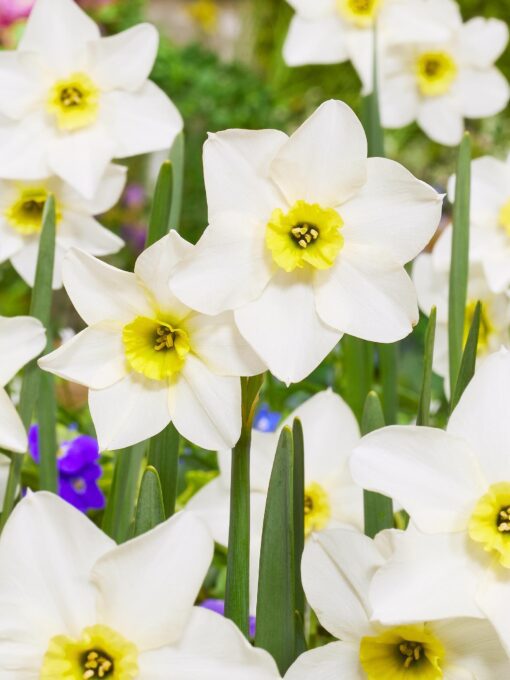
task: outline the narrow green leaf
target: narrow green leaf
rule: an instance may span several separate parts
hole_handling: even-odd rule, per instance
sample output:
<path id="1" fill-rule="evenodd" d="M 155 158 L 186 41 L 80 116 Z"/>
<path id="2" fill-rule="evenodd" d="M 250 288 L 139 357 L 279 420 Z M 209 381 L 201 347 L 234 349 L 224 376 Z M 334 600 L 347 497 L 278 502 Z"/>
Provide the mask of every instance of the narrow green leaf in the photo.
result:
<path id="1" fill-rule="evenodd" d="M 185 150 L 185 140 L 184 133 L 180 133 L 176 139 L 170 153 L 170 158 L 173 168 L 173 182 L 172 205 L 170 219 L 170 228 L 179 231 L 181 217 L 184 182 Z"/>
<path id="2" fill-rule="evenodd" d="M 429 317 L 425 338 L 425 344 L 424 359 L 422 383 L 418 408 L 417 421 L 417 425 L 426 427 L 429 423 L 431 398 L 432 376 L 433 370 L 432 371 L 435 340 L 436 324 L 437 312 L 436 307 L 433 307 Z"/>
<path id="3" fill-rule="evenodd" d="M 385 421 L 388 425 L 396 423 L 398 415 L 398 384 L 397 380 L 398 364 L 398 343 L 392 343 L 390 344 L 378 344 L 379 365 L 382 391 L 382 404 Z"/>
<path id="4" fill-rule="evenodd" d="M 257 625 L 255 642 L 256 646 L 267 650 L 274 658 L 283 676 L 295 659 L 296 642 L 295 607 L 295 571 L 297 567 L 295 563 L 293 490 L 294 476 L 294 463 L 292 433 L 285 427 L 280 436 L 269 485 L 264 518 L 260 560 L 257 609 L 256 615 Z"/>
<path id="5" fill-rule="evenodd" d="M 163 494 L 157 470 L 153 466 L 148 466 L 143 475 L 139 494 L 134 527 L 134 536 L 138 536 L 149 531 L 165 520 L 165 510 L 163 502 Z"/>
<path id="6" fill-rule="evenodd" d="M 369 95 L 364 96 L 362 100 L 362 121 L 367 138 L 368 146 L 368 157 L 385 157 L 384 134 L 381 124 L 380 115 L 377 70 L 377 52 L 376 48 L 377 40 L 377 31 L 373 31 L 372 61 L 373 89 Z"/>
<path id="7" fill-rule="evenodd" d="M 171 161 L 167 160 L 162 165 L 158 177 L 154 194 L 148 231 L 146 245 L 146 249 L 162 238 L 168 233 L 170 226 L 170 217 L 172 205 L 173 179 L 173 170 Z"/>
<path id="8" fill-rule="evenodd" d="M 372 387 L 374 358 L 373 357 L 373 345 L 363 340 L 350 336 L 346 335 L 342 338 L 341 345 L 343 353 L 342 378 L 345 384 L 343 392 L 346 400 L 356 416 L 359 423 L 361 421 L 364 406 L 367 395 Z"/>
<path id="9" fill-rule="evenodd" d="M 30 308 L 30 315 L 40 320 L 43 325 L 48 329 L 51 313 L 52 287 L 55 247 L 56 219 L 55 200 L 51 194 L 45 204 L 42 220 L 42 225 L 35 279 Z M 38 400 L 42 372 L 37 365 L 37 360 L 33 359 L 24 369 L 19 408 L 20 417 L 26 429 L 30 426 L 35 407 Z M 23 461 L 23 455 L 13 454 L 4 499 L 2 515 L 0 522 L 0 531 L 4 527 L 13 508 L 16 494 L 19 486 Z"/>
<path id="10" fill-rule="evenodd" d="M 165 517 L 167 518 L 174 515 L 177 495 L 179 454 L 180 444 L 180 435 L 171 422 L 162 432 L 151 438 L 149 446 L 148 463 L 156 469 L 161 483 L 164 503 Z"/>
<path id="11" fill-rule="evenodd" d="M 471 141 L 467 132 L 459 148 L 456 180 L 454 208 L 449 291 L 449 321 L 448 326 L 449 348 L 449 366 L 450 384 L 453 388 L 457 383 L 461 361 L 464 336 L 465 310 L 466 306 L 469 264 L 470 216 L 471 156 Z"/>
<path id="12" fill-rule="evenodd" d="M 39 428 L 39 449 L 40 461 L 39 465 L 40 479 L 40 489 L 57 493 L 58 489 L 57 456 L 57 438 L 56 434 L 57 420 L 57 407 L 55 395 L 55 386 L 53 374 L 42 372 L 40 383 L 40 397 L 37 404 L 37 408 Z"/>
<path id="13" fill-rule="evenodd" d="M 240 438 L 232 452 L 230 504 L 230 519 L 227 561 L 227 573 L 225 593 L 225 615 L 236 623 L 245 636 L 249 637 L 249 591 L 250 529 L 250 454 L 253 418 L 260 390 L 264 379 L 263 375 L 241 379 L 242 389 L 242 429 Z"/>
<path id="14" fill-rule="evenodd" d="M 392 500 L 378 493 L 364 490 L 364 504 L 365 534 L 373 539 L 380 531 L 393 527 L 393 505 Z M 374 392 L 370 392 L 367 398 L 365 405 L 362 422 L 362 434 L 365 435 L 377 429 L 384 427 L 385 423 L 381 403 L 378 395 Z"/>
<path id="15" fill-rule="evenodd" d="M 482 304 L 478 300 L 475 310 L 463 353 L 457 381 L 455 388 L 452 392 L 450 411 L 451 413 L 458 403 L 475 372 L 481 319 L 482 309 Z"/>
<path id="16" fill-rule="evenodd" d="M 295 419 L 293 425 L 294 464 L 293 491 L 293 505 L 294 513 L 293 522 L 294 544 L 294 563 L 296 567 L 294 571 L 295 585 L 295 615 L 296 635 L 295 639 L 296 647 L 295 652 L 297 657 L 306 650 L 306 644 L 304 627 L 306 603 L 305 594 L 302 586 L 300 565 L 304 548 L 305 537 L 304 514 L 305 480 L 304 443 L 303 429 L 300 419 Z"/>
<path id="17" fill-rule="evenodd" d="M 116 452 L 113 477 L 107 504 L 103 520 L 102 529 L 119 544 L 125 541 L 130 537 L 131 525 L 133 521 L 134 509 L 139 483 L 141 467 L 145 452 L 146 441 Z"/>

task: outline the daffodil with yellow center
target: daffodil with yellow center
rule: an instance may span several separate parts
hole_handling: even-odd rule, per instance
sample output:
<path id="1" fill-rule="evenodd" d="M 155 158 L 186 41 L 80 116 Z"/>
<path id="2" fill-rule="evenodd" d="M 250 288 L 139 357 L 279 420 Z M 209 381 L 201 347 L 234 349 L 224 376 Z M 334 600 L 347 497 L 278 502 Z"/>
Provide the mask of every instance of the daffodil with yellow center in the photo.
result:
<path id="1" fill-rule="evenodd" d="M 376 636 L 369 636 L 362 638 L 360 646 L 360 661 L 368 680 L 439 680 L 443 678 L 442 663 L 444 659 L 445 651 L 439 639 L 423 625 L 399 626 L 383 632 Z"/>
<path id="2" fill-rule="evenodd" d="M 38 234 L 42 228 L 42 221 L 44 210 L 49 194 L 48 190 L 44 187 L 31 186 L 27 187 L 20 186 L 18 198 L 4 211 L 5 218 L 10 226 L 19 233 L 24 236 L 28 236 Z M 57 224 L 62 216 L 59 206 L 57 206 Z"/>
<path id="3" fill-rule="evenodd" d="M 327 526 L 331 519 L 331 505 L 329 495 L 322 485 L 312 481 L 305 489 L 304 507 L 305 529 L 306 537 L 315 531 L 321 531 Z"/>
<path id="4" fill-rule="evenodd" d="M 367 28 L 372 26 L 375 22 L 378 13 L 381 7 L 383 0 L 337 0 L 337 9 L 341 16 L 347 21 L 360 28 Z"/>
<path id="5" fill-rule="evenodd" d="M 57 81 L 51 89 L 48 97 L 47 106 L 48 112 L 55 117 L 58 127 L 64 131 L 75 131 L 89 126 L 96 122 L 99 111 L 99 101 L 100 93 L 98 88 L 87 74 L 78 72 L 63 80 Z"/>
<path id="6" fill-rule="evenodd" d="M 493 554 L 504 568 L 510 568 L 510 482 L 500 482 L 490 486 L 486 494 L 482 496 L 476 505 L 469 523 L 469 535 L 473 541 L 482 544 L 485 551 Z"/>
<path id="7" fill-rule="evenodd" d="M 280 209 L 276 209 L 272 214 L 266 229 L 266 244 L 270 251 L 275 262 L 287 272 L 291 272 L 298 268 L 302 268 L 307 265 L 318 270 L 328 269 L 334 264 L 335 260 L 343 245 L 343 238 L 341 231 L 343 220 L 337 211 L 331 208 L 323 208 L 316 204 L 311 204 L 304 201 L 297 201 L 289 212 L 285 213 Z"/>
<path id="8" fill-rule="evenodd" d="M 83 630 L 80 639 L 76 640 L 66 636 L 57 636 L 51 639 L 46 653 L 44 657 L 40 675 L 41 680 L 122 680 L 134 680 L 139 672 L 138 659 L 138 651 L 135 645 L 107 626 L 101 625 L 96 625 Z"/>
<path id="9" fill-rule="evenodd" d="M 419 89 L 422 95 L 426 97 L 433 97 L 443 95 L 449 92 L 458 75 L 458 68 L 454 59 L 448 52 L 439 50 L 425 52 L 419 55 L 416 62 L 416 76 Z"/>

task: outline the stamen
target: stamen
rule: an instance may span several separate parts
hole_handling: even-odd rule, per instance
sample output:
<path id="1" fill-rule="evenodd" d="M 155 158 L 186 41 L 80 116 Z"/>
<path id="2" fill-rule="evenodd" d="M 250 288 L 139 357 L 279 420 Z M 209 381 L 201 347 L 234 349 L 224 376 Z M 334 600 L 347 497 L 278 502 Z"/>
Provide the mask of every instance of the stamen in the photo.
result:
<path id="1" fill-rule="evenodd" d="M 315 225 L 304 223 L 294 226 L 291 230 L 291 237 L 301 248 L 305 249 L 314 241 L 318 240 L 320 233 L 318 229 Z"/>
<path id="2" fill-rule="evenodd" d="M 114 664 L 112 658 L 102 650 L 97 650 L 93 649 L 84 653 L 82 660 L 83 676 L 82 674 L 83 680 L 91 680 L 94 678 L 107 678 L 112 676 L 114 671 Z"/>
<path id="3" fill-rule="evenodd" d="M 500 533 L 510 533 L 510 505 L 501 509 L 498 514 L 497 524 L 497 528 Z"/>
<path id="4" fill-rule="evenodd" d="M 399 650 L 400 654 L 404 657 L 404 667 L 407 669 L 412 665 L 420 661 L 422 656 L 423 648 L 422 644 L 415 642 L 406 641 L 399 645 Z"/>
<path id="5" fill-rule="evenodd" d="M 156 330 L 157 336 L 154 347 L 155 350 L 158 351 L 165 349 L 173 349 L 175 342 L 175 331 L 169 327 L 161 326 Z"/>

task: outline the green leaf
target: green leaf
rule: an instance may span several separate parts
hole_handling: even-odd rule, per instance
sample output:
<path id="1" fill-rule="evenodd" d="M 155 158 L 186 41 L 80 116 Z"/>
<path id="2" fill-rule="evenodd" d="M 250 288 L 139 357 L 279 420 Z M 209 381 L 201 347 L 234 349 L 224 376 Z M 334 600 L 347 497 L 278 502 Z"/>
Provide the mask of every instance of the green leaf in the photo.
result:
<path id="1" fill-rule="evenodd" d="M 225 616 L 234 621 L 245 636 L 249 637 L 249 592 L 250 530 L 250 456 L 252 423 L 260 389 L 264 379 L 263 375 L 241 379 L 242 391 L 242 429 L 240 438 L 232 452 L 230 501 L 230 521 L 227 560 L 227 575 L 225 593 Z"/>
<path id="2" fill-rule="evenodd" d="M 149 446 L 148 463 L 157 470 L 161 484 L 164 502 L 165 516 L 167 518 L 173 515 L 175 511 L 178 483 L 178 469 L 180 442 L 180 436 L 172 423 L 168 423 L 170 424 L 159 434 L 151 438 Z"/>
<path id="3" fill-rule="evenodd" d="M 363 340 L 345 334 L 341 341 L 343 353 L 342 375 L 345 385 L 343 392 L 346 400 L 356 416 L 359 422 L 361 422 L 365 401 L 368 393 L 372 387 L 373 371 L 373 345 Z"/>
<path id="4" fill-rule="evenodd" d="M 170 228 L 179 231 L 181 217 L 184 182 L 185 146 L 184 132 L 181 132 L 176 139 L 170 153 L 170 160 L 172 164 L 174 173 L 173 176 L 173 183 L 172 206 L 170 218 Z"/>
<path id="5" fill-rule="evenodd" d="M 302 425 L 300 419 L 295 419 L 292 430 L 294 451 L 293 482 L 293 504 L 294 564 L 299 566 L 294 570 L 295 586 L 295 617 L 296 635 L 295 640 L 296 646 L 295 653 L 297 657 L 306 650 L 306 644 L 304 628 L 306 601 L 301 579 L 301 561 L 304 548 L 305 536 L 304 509 L 305 485 L 304 440 Z"/>
<path id="6" fill-rule="evenodd" d="M 450 411 L 451 413 L 458 403 L 475 372 L 478 346 L 480 326 L 481 321 L 482 305 L 479 300 L 476 305 L 462 358 L 457 381 L 455 388 L 452 392 Z"/>
<path id="7" fill-rule="evenodd" d="M 42 225 L 35 279 L 30 308 L 30 315 L 40 320 L 43 325 L 48 328 L 51 314 L 52 288 L 55 248 L 56 220 L 55 199 L 51 194 L 46 201 L 42 219 Z M 19 408 L 20 416 L 26 430 L 30 427 L 33 415 L 39 396 L 42 372 L 37 365 L 37 359 L 33 359 L 24 369 Z M 16 494 L 20 483 L 23 455 L 13 454 L 5 494 L 0 529 L 4 527 L 13 508 Z M 44 426 L 46 432 L 52 427 L 49 422 Z"/>
<path id="8" fill-rule="evenodd" d="M 57 454 L 57 450 L 58 446 L 56 433 L 57 421 L 57 408 L 55 394 L 55 386 L 53 374 L 42 372 L 40 383 L 40 396 L 37 406 L 39 429 L 39 449 L 40 461 L 39 465 L 40 481 L 40 489 L 57 493 L 58 489 Z"/>
<path id="9" fill-rule="evenodd" d="M 148 466 L 145 471 L 142 479 L 136 512 L 134 531 L 134 536 L 138 536 L 149 531 L 165 520 L 165 510 L 163 502 L 163 494 L 157 470 L 153 466 Z"/>
<path id="10" fill-rule="evenodd" d="M 433 365 L 437 311 L 435 306 L 431 311 L 425 336 L 424 364 L 421 390 L 418 408 L 417 421 L 417 425 L 426 427 L 429 423 L 431 396 Z"/>
<path id="11" fill-rule="evenodd" d="M 453 225 L 450 276 L 449 287 L 449 311 L 448 326 L 449 348 L 449 366 L 450 384 L 453 388 L 457 383 L 461 361 L 464 335 L 465 313 L 467 294 L 469 264 L 470 214 L 471 160 L 471 143 L 469 135 L 466 133 L 459 148 L 453 216 Z"/>
<path id="12" fill-rule="evenodd" d="M 296 657 L 296 636 L 295 613 L 296 609 L 295 572 L 298 567 L 295 562 L 293 486 L 294 482 L 294 462 L 292 432 L 285 427 L 280 436 L 270 480 L 265 510 L 261 548 L 256 620 L 257 624 L 255 642 L 256 646 L 267 650 L 274 658 L 283 676 Z"/>
<path id="13" fill-rule="evenodd" d="M 388 425 L 397 423 L 398 413 L 398 385 L 397 381 L 398 363 L 398 343 L 392 343 L 390 344 L 378 344 L 379 363 L 382 391 L 382 404 L 385 421 Z"/>
<path id="14" fill-rule="evenodd" d="M 158 176 L 153 201 L 147 237 L 146 249 L 162 238 L 168 233 L 170 226 L 170 217 L 172 205 L 173 179 L 173 170 L 171 161 L 167 160 L 162 165 Z"/>
<path id="15" fill-rule="evenodd" d="M 393 505 L 392 500 L 378 493 L 364 490 L 364 504 L 365 534 L 373 539 L 381 530 L 392 528 L 394 524 L 393 513 Z M 365 405 L 362 422 L 362 434 L 365 435 L 373 431 L 381 428 L 385 426 L 384 416 L 380 400 L 378 396 L 375 392 L 370 392 L 367 398 Z"/>

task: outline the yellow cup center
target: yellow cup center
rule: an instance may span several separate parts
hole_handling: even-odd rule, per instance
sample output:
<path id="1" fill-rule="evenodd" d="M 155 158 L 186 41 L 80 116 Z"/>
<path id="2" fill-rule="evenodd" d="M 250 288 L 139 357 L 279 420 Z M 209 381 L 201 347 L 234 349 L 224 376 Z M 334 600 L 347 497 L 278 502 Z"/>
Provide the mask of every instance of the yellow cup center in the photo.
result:
<path id="1" fill-rule="evenodd" d="M 11 228 L 23 235 L 28 236 L 39 233 L 42 228 L 42 221 L 45 205 L 49 195 L 47 190 L 43 187 L 27 187 L 21 188 L 17 199 L 4 213 L 6 219 Z M 61 213 L 57 205 L 57 223 L 61 218 Z"/>
<path id="2" fill-rule="evenodd" d="M 376 17 L 383 0 L 337 0 L 337 10 L 344 19 L 360 28 L 368 28 L 374 24 Z"/>
<path id="3" fill-rule="evenodd" d="M 107 626 L 97 625 L 83 629 L 82 636 L 78 640 L 65 636 L 57 636 L 51 639 L 42 664 L 40 676 L 41 680 L 108 680 L 134 680 L 139 674 L 138 657 L 138 651 L 135 645 Z"/>
<path id="4" fill-rule="evenodd" d="M 75 73 L 66 79 L 56 82 L 49 92 L 47 103 L 47 111 L 54 116 L 58 127 L 64 131 L 73 131 L 87 127 L 97 120 L 99 109 L 99 90 L 90 78 L 85 73 Z"/>
<path id="5" fill-rule="evenodd" d="M 153 380 L 164 380 L 179 372 L 184 364 L 185 359 L 190 350 L 190 344 L 188 334 L 182 329 L 165 320 L 137 317 L 134 321 L 124 327 L 122 335 L 126 359 L 130 367 L 135 371 Z"/>
<path id="6" fill-rule="evenodd" d="M 492 554 L 504 568 L 510 568 L 510 482 L 500 482 L 490 486 L 487 492 L 477 503 L 470 519 L 468 530 L 470 538 L 474 541 L 481 544 L 484 550 Z"/>
<path id="7" fill-rule="evenodd" d="M 367 680 L 439 680 L 443 677 L 442 664 L 444 660 L 445 652 L 442 643 L 428 628 L 426 624 L 417 625 L 401 626 L 389 629 L 376 636 L 364 637 L 360 644 L 360 663 L 366 674 Z"/>
<path id="8" fill-rule="evenodd" d="M 458 70 L 456 62 L 451 55 L 443 51 L 431 51 L 423 53 L 417 58 L 416 65 L 416 75 L 418 84 L 421 94 L 428 97 L 439 96 L 447 93 L 451 88 L 458 75 Z"/>
<path id="9" fill-rule="evenodd" d="M 316 204 L 311 204 L 298 200 L 289 212 L 285 213 L 280 209 L 274 210 L 266 228 L 266 244 L 272 255 L 274 261 L 285 271 L 290 272 L 306 266 L 321 270 L 326 269 L 332 266 L 343 245 L 344 240 L 341 231 L 344 222 L 336 210 L 329 208 L 323 208 Z"/>
<path id="10" fill-rule="evenodd" d="M 490 351 L 490 343 L 492 335 L 495 333 L 495 328 L 490 316 L 486 305 L 482 305 L 481 309 L 480 324 L 477 349 L 477 353 L 480 357 L 486 354 Z M 464 332 L 463 343 L 466 343 L 473 319 L 477 304 L 477 301 L 467 301 L 464 324 Z"/>
<path id="11" fill-rule="evenodd" d="M 304 508 L 305 533 L 308 537 L 312 532 L 323 530 L 329 523 L 331 516 L 331 506 L 328 494 L 322 486 L 314 482 L 305 488 Z"/>

